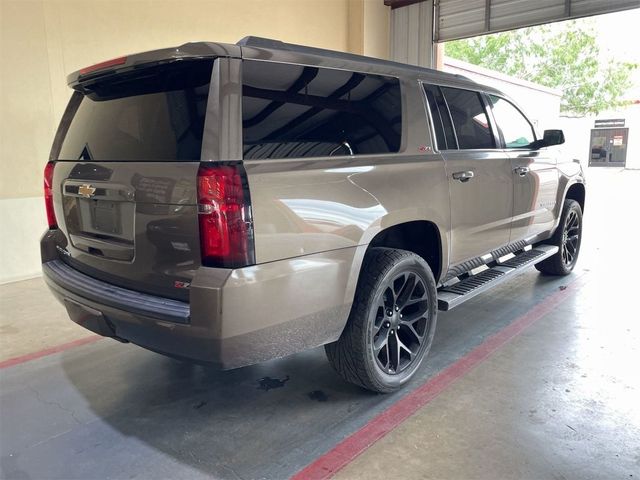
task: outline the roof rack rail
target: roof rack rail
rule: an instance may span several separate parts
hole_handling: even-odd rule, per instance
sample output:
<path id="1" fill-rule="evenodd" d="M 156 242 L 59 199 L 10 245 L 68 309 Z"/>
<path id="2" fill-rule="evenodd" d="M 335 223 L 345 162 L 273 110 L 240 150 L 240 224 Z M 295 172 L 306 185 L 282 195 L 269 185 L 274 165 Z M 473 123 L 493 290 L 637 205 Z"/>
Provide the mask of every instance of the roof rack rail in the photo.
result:
<path id="1" fill-rule="evenodd" d="M 288 43 L 278 40 L 254 36 L 247 36 L 238 41 L 236 45 L 240 46 L 262 48 L 287 51 L 310 54 L 355 61 L 378 62 L 382 64 L 394 64 L 395 62 L 349 53 L 320 48 Z"/>
<path id="2" fill-rule="evenodd" d="M 289 51 L 313 55 L 318 55 L 338 59 L 363 62 L 384 66 L 424 72 L 437 72 L 438 74 L 463 79 L 467 81 L 470 80 L 462 75 L 438 71 L 433 69 L 387 60 L 355 54 L 295 44 L 288 43 L 278 40 L 255 36 L 247 36 L 235 43 L 241 47 L 250 47 Z"/>
<path id="3" fill-rule="evenodd" d="M 245 36 L 236 43 L 236 45 L 241 46 L 256 47 L 278 49 L 289 49 L 285 47 L 289 46 L 283 42 L 279 40 L 271 39 L 262 37 L 254 36 Z"/>

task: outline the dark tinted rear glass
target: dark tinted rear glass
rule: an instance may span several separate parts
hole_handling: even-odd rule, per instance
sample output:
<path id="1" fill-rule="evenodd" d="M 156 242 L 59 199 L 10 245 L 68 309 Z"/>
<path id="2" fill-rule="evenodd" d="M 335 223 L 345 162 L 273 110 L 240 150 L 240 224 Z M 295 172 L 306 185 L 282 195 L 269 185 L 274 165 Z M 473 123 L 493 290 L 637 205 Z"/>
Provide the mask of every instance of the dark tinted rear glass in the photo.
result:
<path id="1" fill-rule="evenodd" d="M 200 159 L 205 116 L 213 60 L 179 62 L 108 77 L 82 86 L 84 95 L 72 120 L 61 147 L 59 159 L 64 160 L 125 161 L 194 161 Z"/>
<path id="2" fill-rule="evenodd" d="M 484 149 L 495 148 L 495 139 L 490 126 L 484 105 L 479 93 L 462 89 L 446 87 L 441 87 L 444 96 L 450 112 L 460 149 Z"/>
<path id="3" fill-rule="evenodd" d="M 402 118 L 400 87 L 397 79 L 348 71 L 268 62 L 243 61 L 243 134 L 245 159 L 282 158 L 296 158 L 318 156 L 337 156 L 396 152 L 400 149 Z"/>
<path id="4" fill-rule="evenodd" d="M 438 145 L 438 149 L 442 150 L 447 149 L 457 149 L 457 144 L 448 109 L 441 92 L 438 86 L 424 84 L 424 87 L 432 117 L 436 134 L 436 140 Z"/>

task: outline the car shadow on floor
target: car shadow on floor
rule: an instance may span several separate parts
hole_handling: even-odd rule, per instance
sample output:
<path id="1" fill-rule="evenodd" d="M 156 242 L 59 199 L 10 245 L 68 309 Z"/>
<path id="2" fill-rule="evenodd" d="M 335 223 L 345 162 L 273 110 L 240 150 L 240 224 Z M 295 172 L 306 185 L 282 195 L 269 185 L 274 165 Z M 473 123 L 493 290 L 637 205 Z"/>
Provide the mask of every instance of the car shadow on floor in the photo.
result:
<path id="1" fill-rule="evenodd" d="M 166 456 L 208 475 L 226 478 L 284 478 L 293 474 L 402 397 L 457 360 L 563 285 L 563 280 L 528 273 L 448 313 L 440 315 L 438 328 L 427 364 L 422 366 L 416 378 L 405 390 L 389 395 L 377 395 L 345 382 L 330 367 L 321 348 L 252 366 L 225 372 L 170 359 L 131 345 L 123 345 L 104 339 L 93 353 L 90 364 L 81 361 L 71 352 L 62 359 L 65 375 L 87 402 L 91 411 L 96 418 L 116 431 L 120 440 L 130 444 L 133 450 L 141 448 L 135 438 Z M 155 462 L 144 476 L 162 475 L 163 467 Z"/>

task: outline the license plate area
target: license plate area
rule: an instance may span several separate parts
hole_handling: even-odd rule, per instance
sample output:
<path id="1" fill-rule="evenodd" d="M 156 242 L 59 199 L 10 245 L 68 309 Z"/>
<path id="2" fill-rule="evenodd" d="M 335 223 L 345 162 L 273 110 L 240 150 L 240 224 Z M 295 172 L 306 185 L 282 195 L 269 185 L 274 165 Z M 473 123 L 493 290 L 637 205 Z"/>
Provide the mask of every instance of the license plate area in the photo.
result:
<path id="1" fill-rule="evenodd" d="M 101 183 L 89 184 L 80 180 L 66 180 L 64 187 L 63 206 L 65 227 L 70 243 L 76 250 L 92 256 L 112 260 L 129 262 L 133 261 L 135 254 L 135 228 L 136 206 L 133 193 L 130 188 L 123 185 L 112 183 Z"/>
<path id="2" fill-rule="evenodd" d="M 135 237 L 134 233 L 135 211 L 136 207 L 134 190 L 131 186 L 110 182 L 88 182 L 82 179 L 67 179 L 63 186 L 63 205 L 66 228 L 70 235 L 94 236 L 102 240 L 112 240 L 119 243 L 133 243 Z"/>
<path id="3" fill-rule="evenodd" d="M 91 223 L 94 231 L 110 235 L 121 235 L 123 230 L 121 217 L 120 206 L 119 202 L 99 200 L 89 200 L 90 204 L 89 206 L 90 212 Z"/>

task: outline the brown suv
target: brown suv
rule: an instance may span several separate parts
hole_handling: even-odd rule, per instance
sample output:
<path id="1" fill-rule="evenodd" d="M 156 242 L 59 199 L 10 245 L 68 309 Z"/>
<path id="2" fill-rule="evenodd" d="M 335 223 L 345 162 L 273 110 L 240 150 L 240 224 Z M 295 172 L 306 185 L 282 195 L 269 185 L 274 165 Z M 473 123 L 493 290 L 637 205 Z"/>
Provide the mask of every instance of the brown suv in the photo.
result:
<path id="1" fill-rule="evenodd" d="M 458 76 L 386 61 L 250 37 L 236 44 L 198 43 L 119 58 L 78 71 L 67 78 L 74 93 L 62 118 L 45 172 L 45 196 L 49 227 L 41 242 L 45 280 L 74 321 L 99 334 L 174 356 L 234 368 L 323 345 L 333 366 L 344 378 L 374 391 L 388 392 L 410 380 L 431 347 L 438 309 L 446 311 L 533 264 L 542 272 L 564 275 L 572 271 L 579 253 L 585 190 L 580 164 L 561 159 L 552 145 L 564 142 L 562 131 L 546 131 L 542 139 L 515 104 L 498 91 Z"/>

